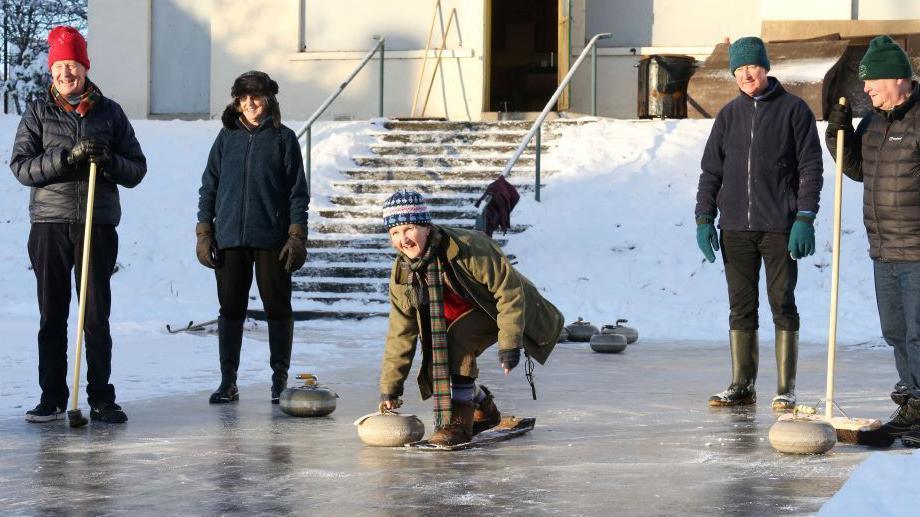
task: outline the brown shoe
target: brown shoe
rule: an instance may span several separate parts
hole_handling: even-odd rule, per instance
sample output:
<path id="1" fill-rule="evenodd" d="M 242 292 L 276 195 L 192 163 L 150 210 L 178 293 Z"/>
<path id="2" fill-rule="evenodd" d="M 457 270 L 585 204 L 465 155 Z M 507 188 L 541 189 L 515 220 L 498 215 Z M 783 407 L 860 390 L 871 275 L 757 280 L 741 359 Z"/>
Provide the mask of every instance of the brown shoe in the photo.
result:
<path id="1" fill-rule="evenodd" d="M 491 392 L 484 386 L 479 387 L 486 395 L 483 401 L 479 403 L 473 415 L 473 425 L 472 434 L 476 435 L 497 425 L 501 422 L 501 415 L 494 402 L 494 398 Z"/>
<path id="2" fill-rule="evenodd" d="M 469 442 L 472 438 L 473 420 L 473 415 L 475 408 L 475 404 L 471 402 L 452 401 L 451 414 L 451 419 L 449 424 L 436 430 L 430 438 L 428 442 L 435 445 L 448 446 L 453 446 Z"/>

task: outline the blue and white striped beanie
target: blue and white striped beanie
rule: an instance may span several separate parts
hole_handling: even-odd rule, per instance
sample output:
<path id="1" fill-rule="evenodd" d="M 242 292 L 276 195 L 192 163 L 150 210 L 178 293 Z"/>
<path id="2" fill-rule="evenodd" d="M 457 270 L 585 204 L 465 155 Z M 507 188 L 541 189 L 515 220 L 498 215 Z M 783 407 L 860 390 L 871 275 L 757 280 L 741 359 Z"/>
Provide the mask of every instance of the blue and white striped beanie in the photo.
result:
<path id="1" fill-rule="evenodd" d="M 420 194 L 413 191 L 398 191 L 388 198 L 384 203 L 382 213 L 385 227 L 388 230 L 393 227 L 408 224 L 414 224 L 427 225 L 431 224 L 431 218 L 429 208 Z"/>

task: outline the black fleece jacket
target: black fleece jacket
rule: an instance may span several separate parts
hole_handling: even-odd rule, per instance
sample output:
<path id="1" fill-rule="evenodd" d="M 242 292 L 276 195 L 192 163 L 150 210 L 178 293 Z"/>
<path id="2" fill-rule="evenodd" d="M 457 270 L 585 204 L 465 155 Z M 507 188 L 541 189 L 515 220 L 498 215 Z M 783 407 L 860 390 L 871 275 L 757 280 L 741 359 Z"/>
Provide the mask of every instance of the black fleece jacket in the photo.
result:
<path id="1" fill-rule="evenodd" d="M 787 92 L 775 78 L 770 77 L 766 94 L 756 100 L 742 92 L 719 112 L 714 122 L 702 159 L 695 214 L 714 216 L 719 212 L 721 229 L 738 231 L 789 232 L 798 211 L 817 212 L 823 180 L 822 152 L 813 113 L 802 99 Z"/>
<path id="2" fill-rule="evenodd" d="M 212 146 L 199 191 L 198 222 L 213 222 L 218 248 L 246 247 L 262 249 L 280 248 L 286 242 L 289 224 L 307 224 L 308 196 L 301 151 L 295 133 L 285 125 L 275 124 L 269 116 L 256 128 L 249 132 L 237 119 L 238 115 L 222 117 L 224 125 Z"/>

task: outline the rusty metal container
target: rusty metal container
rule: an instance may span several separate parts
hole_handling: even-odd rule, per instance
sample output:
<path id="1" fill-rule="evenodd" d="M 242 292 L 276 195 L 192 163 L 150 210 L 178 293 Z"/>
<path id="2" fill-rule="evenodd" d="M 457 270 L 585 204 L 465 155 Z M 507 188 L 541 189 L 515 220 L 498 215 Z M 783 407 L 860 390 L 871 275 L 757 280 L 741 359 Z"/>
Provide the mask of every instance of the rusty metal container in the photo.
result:
<path id="1" fill-rule="evenodd" d="M 695 69 L 695 60 L 692 56 L 678 55 L 652 55 L 641 58 L 638 65 L 638 100 L 637 117 L 642 118 L 670 118 L 681 119 L 687 117 L 687 88 L 689 80 Z"/>

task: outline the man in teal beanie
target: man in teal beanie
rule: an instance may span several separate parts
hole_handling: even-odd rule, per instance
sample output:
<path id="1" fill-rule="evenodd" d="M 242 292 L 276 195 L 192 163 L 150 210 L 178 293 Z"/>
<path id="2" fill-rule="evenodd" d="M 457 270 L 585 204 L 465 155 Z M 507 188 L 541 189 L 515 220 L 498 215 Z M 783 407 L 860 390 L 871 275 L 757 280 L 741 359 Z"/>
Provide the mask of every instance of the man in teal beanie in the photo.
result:
<path id="1" fill-rule="evenodd" d="M 803 100 L 785 91 L 777 79 L 766 76 L 771 65 L 763 41 L 756 37 L 743 37 L 733 43 L 729 50 L 729 68 L 740 91 L 717 115 L 703 154 L 695 212 L 698 245 L 708 262 L 715 262 L 715 252 L 721 249 L 729 295 L 730 313 L 729 321 L 732 380 L 727 389 L 709 398 L 709 406 L 719 407 L 754 404 L 756 400 L 755 388 L 758 366 L 758 328 L 759 284 L 761 264 L 765 265 L 767 291 L 774 322 L 777 369 L 777 393 L 772 402 L 774 410 L 791 410 L 796 403 L 795 386 L 797 362 L 799 319 L 794 294 L 797 278 L 797 260 L 815 252 L 814 220 L 818 210 L 819 196 L 823 181 L 822 153 L 813 114 Z M 718 214 L 721 237 L 716 230 L 715 221 Z"/>
<path id="2" fill-rule="evenodd" d="M 839 130 L 844 134 L 843 171 L 848 177 L 865 185 L 863 211 L 874 269 L 875 288 L 882 334 L 886 342 L 893 347 L 898 379 L 890 396 L 898 408 L 893 418 L 878 431 L 859 434 L 860 443 L 887 447 L 899 436 L 906 447 L 920 447 L 920 194 L 920 176 L 920 152 L 918 148 L 920 115 L 918 82 L 912 80 L 913 68 L 904 50 L 888 36 L 879 36 L 872 40 L 857 70 L 874 109 L 865 116 L 854 131 L 850 106 L 835 104 L 829 111 L 826 144 L 834 157 Z"/>

